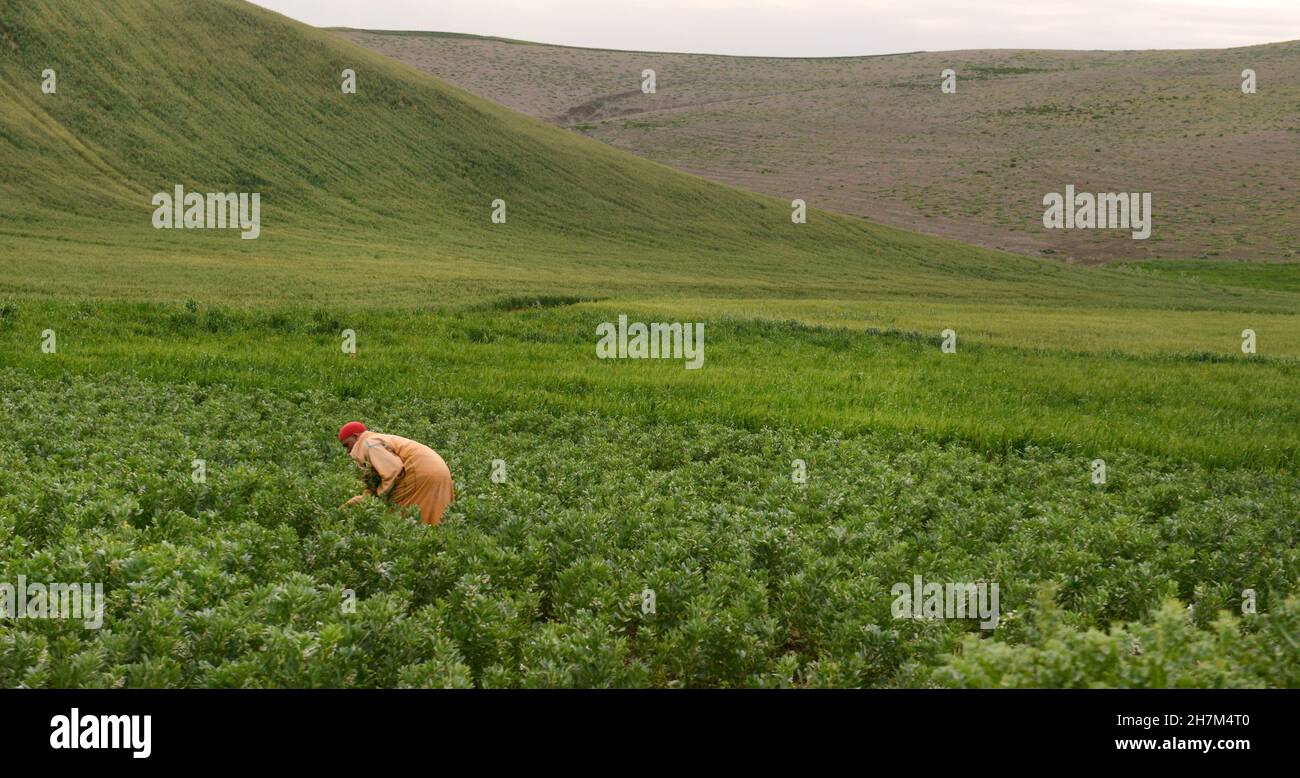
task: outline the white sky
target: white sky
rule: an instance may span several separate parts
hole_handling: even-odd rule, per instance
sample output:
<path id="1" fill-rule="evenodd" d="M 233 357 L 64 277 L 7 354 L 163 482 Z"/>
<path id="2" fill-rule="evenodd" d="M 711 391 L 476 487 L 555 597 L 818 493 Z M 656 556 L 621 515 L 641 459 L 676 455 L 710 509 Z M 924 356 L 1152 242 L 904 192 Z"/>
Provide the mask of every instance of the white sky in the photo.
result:
<path id="1" fill-rule="evenodd" d="M 1177 48 L 1216 48 L 1300 39 L 1300 0 L 254 0 L 257 4 L 315 26 L 459 32 L 601 48 L 781 56 L 828 56 L 985 48 L 1124 49 Z"/>

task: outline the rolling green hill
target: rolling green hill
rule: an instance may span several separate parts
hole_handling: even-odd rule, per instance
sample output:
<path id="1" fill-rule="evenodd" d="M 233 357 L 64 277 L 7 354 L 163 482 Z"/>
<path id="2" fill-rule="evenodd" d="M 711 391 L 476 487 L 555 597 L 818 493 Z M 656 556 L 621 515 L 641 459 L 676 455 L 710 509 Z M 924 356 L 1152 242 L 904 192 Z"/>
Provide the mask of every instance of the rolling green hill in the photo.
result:
<path id="1" fill-rule="evenodd" d="M 842 298 L 913 295 L 931 298 L 1046 302 L 1102 299 L 1116 305 L 1170 301 L 1184 307 L 1214 307 L 1215 294 L 1150 278 L 1090 272 L 922 237 L 815 210 L 806 225 L 791 224 L 789 203 L 742 192 L 668 169 L 502 108 L 328 34 L 234 0 L 194 4 L 120 0 L 100 4 L 25 3 L 7 8 L 0 20 L 0 147 L 5 163 L 0 189 L 0 239 L 12 260 L 0 278 L 0 291 L 140 298 L 200 296 L 234 301 L 339 300 L 349 289 L 369 292 L 392 304 L 477 297 L 489 292 L 690 293 L 697 297 L 773 296 Z M 241 241 L 233 231 L 152 230 L 150 196 L 178 184 L 197 192 L 258 191 L 262 197 L 262 235 L 257 241 Z M 345 67 L 357 71 L 358 94 L 345 96 L 338 86 Z M 57 94 L 42 95 L 40 74 L 46 67 L 57 71 Z M 508 224 L 490 223 L 491 202 L 507 201 Z M 1251 304 L 1281 310 L 1291 299 L 1258 295 Z"/>

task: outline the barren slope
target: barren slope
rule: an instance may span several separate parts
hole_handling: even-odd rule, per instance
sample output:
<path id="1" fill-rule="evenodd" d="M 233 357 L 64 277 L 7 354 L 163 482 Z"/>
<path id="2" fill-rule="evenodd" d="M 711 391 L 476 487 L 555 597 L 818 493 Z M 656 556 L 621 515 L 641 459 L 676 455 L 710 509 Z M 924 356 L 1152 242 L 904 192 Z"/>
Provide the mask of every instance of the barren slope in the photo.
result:
<path id="1" fill-rule="evenodd" d="M 719 181 L 898 226 L 1013 251 L 1094 261 L 1155 258 L 1294 259 L 1300 242 L 1300 202 L 1295 186 L 1300 170 L 1300 42 L 1226 50 L 1129 52 L 967 51 L 833 59 L 782 59 L 593 50 L 442 34 L 339 31 L 341 35 L 513 108 L 583 132 L 609 144 Z M 1156 219 L 1152 239 L 1134 242 L 1125 231 L 1043 230 L 1042 196 L 1070 184 L 1080 191 L 1151 191 Z M 940 94 L 940 72 L 949 67 L 959 74 L 957 94 Z M 1249 67 L 1258 73 L 1258 94 L 1242 95 L 1240 72 Z M 641 94 L 640 73 L 646 68 L 657 70 L 657 93 Z"/>

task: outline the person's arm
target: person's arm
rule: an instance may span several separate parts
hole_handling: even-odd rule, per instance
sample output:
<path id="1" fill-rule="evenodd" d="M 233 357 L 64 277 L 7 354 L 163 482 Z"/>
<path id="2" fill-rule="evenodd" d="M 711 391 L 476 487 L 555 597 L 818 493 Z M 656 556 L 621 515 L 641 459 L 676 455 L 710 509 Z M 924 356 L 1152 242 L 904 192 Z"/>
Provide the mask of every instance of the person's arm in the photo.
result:
<path id="1" fill-rule="evenodd" d="M 385 497 L 405 470 L 400 458 L 380 441 L 365 441 L 364 450 L 360 452 L 360 457 L 354 452 L 353 456 L 359 466 L 371 468 L 380 479 L 380 483 L 374 487 L 367 487 L 363 493 L 348 500 L 342 507 L 346 508 L 358 504 L 368 496 Z"/>
<path id="2" fill-rule="evenodd" d="M 378 441 L 366 441 L 367 447 L 366 454 L 369 462 L 381 479 L 379 486 L 372 490 L 376 497 L 385 497 L 395 485 L 397 480 L 404 473 L 404 466 L 400 458 L 395 453 Z"/>

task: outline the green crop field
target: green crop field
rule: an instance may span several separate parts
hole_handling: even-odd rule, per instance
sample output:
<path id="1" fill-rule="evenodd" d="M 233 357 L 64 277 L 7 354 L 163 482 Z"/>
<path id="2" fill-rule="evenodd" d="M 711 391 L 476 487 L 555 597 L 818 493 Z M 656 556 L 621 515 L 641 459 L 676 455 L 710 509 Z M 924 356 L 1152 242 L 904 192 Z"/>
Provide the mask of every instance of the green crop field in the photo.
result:
<path id="1" fill-rule="evenodd" d="M 107 605 L 98 630 L 70 620 L 0 618 L 0 686 L 1300 686 L 1300 290 L 1290 266 L 1158 263 L 1086 267 L 998 252 L 815 209 L 795 225 L 788 202 L 694 177 L 499 106 L 341 38 L 235 0 L 75 3 L 34 0 L 0 8 L 0 442 L 0 581 L 102 582 Z M 440 527 L 420 525 L 374 501 L 340 510 L 359 483 L 334 434 L 349 419 L 430 444 L 449 462 L 458 494 Z M 261 235 L 244 241 L 236 229 L 153 229 L 151 197 L 179 185 L 192 192 L 260 192 Z M 703 323 L 704 362 L 597 358 L 598 327 L 624 315 L 633 321 Z M 1001 617 L 993 630 L 968 619 L 896 618 L 892 588 L 912 580 L 998 583 Z M 356 94 L 339 89 L 342 70 L 356 71 Z M 42 92 L 44 70 L 57 73 L 57 92 Z"/>

